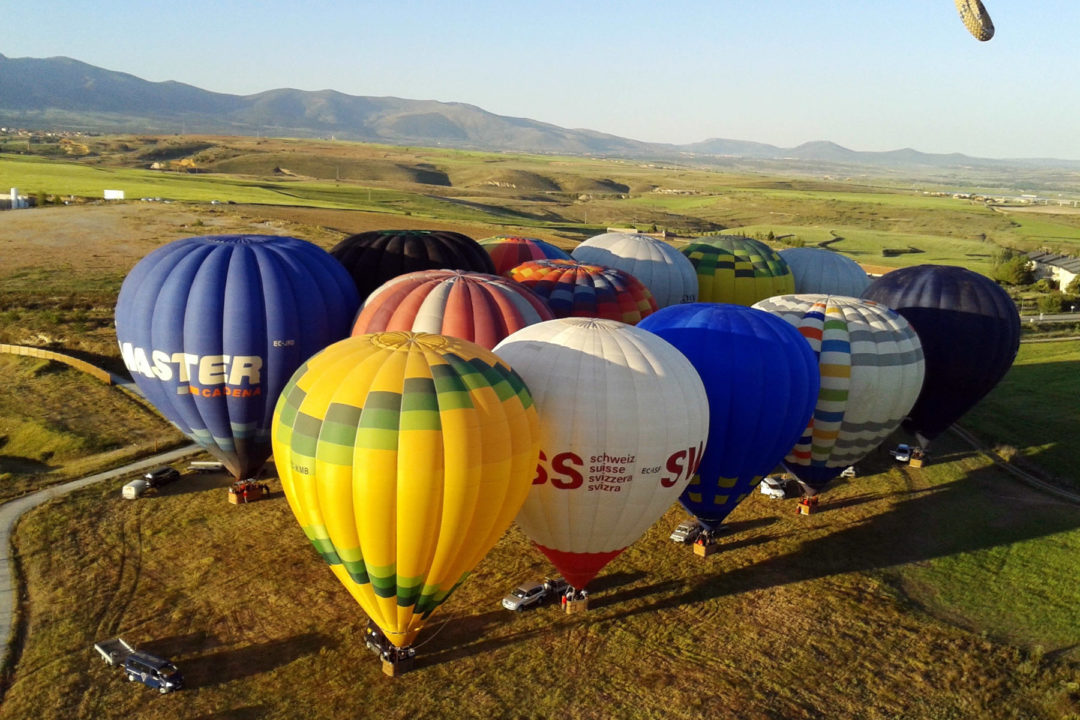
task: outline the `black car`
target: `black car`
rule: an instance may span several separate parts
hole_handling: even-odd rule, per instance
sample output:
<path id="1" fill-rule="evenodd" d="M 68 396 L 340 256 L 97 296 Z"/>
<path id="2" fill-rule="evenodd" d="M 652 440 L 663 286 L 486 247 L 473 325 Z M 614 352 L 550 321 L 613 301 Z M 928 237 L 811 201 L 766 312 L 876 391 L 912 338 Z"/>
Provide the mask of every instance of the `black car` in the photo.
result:
<path id="1" fill-rule="evenodd" d="M 168 466 L 162 466 L 145 473 L 144 478 L 151 487 L 159 487 L 175 481 L 180 478 L 180 472 L 173 468 Z"/>

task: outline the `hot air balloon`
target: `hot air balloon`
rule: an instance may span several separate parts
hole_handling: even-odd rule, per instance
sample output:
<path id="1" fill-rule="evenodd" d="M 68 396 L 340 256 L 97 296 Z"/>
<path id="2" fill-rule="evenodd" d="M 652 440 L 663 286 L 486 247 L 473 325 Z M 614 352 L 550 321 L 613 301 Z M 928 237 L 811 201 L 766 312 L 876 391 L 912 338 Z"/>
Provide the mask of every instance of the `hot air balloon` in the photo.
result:
<path id="1" fill-rule="evenodd" d="M 352 335 L 391 330 L 412 331 L 446 335 L 472 341 L 490 350 L 509 334 L 528 325 L 555 318 L 552 311 L 541 297 L 523 285 L 495 275 L 454 270 L 432 270 L 410 273 L 392 279 L 374 291 L 367 299 L 353 326 Z"/>
<path id="2" fill-rule="evenodd" d="M 680 350 L 700 374 L 708 400 L 710 420 L 709 436 L 697 475 L 680 497 L 680 502 L 705 528 L 709 539 L 725 518 L 794 447 L 810 419 L 819 390 L 818 363 L 809 345 L 794 327 L 777 317 L 761 310 L 728 304 L 694 303 L 667 307 L 642 321 L 638 327 L 661 336 Z"/>
<path id="3" fill-rule="evenodd" d="M 980 41 L 988 41 L 993 37 L 995 30 L 993 23 L 981 0 L 954 0 L 958 12 L 964 25 L 975 38 Z"/>
<path id="4" fill-rule="evenodd" d="M 365 232 L 346 237 L 329 251 L 348 271 L 355 283 L 362 302 L 373 291 L 388 280 L 406 273 L 436 269 L 456 269 L 494 274 L 495 269 L 490 257 L 476 241 L 463 234 L 450 231 L 407 230 L 384 230 Z"/>
<path id="5" fill-rule="evenodd" d="M 701 457 L 708 428 L 707 406 L 700 378 L 685 357 L 662 339 L 620 322 L 598 319 L 570 318 L 539 323 L 514 333 L 498 345 L 494 352 L 512 365 L 531 389 L 541 418 L 540 461 L 531 491 L 516 521 L 575 589 L 583 589 L 611 559 L 636 540 L 667 510 L 690 481 Z"/>
<path id="6" fill-rule="evenodd" d="M 836 252 L 822 248 L 812 248 L 802 247 L 782 249 L 779 254 L 788 265 L 794 277 L 794 293 L 799 294 L 822 294 L 858 297 L 869 284 L 870 279 L 865 271 L 853 260 Z"/>
<path id="7" fill-rule="evenodd" d="M 273 450 L 286 498 L 305 534 L 368 616 L 398 649 L 410 646 L 432 612 L 450 595 L 508 528 L 528 494 L 537 464 L 539 435 L 537 415 L 530 396 L 519 376 L 491 352 L 461 339 L 420 333 L 388 332 L 351 337 L 327 348 L 299 368 L 282 394 L 274 415 Z"/>
<path id="8" fill-rule="evenodd" d="M 785 465 L 814 495 L 845 469 L 859 461 L 893 432 L 907 415 L 921 390 L 924 373 L 924 361 L 918 336 L 904 318 L 889 308 L 870 301 L 848 297 L 823 295 L 787 295 L 766 299 L 752 306 L 782 318 L 798 329 L 818 358 L 821 385 L 813 415 L 802 437 L 784 460 Z"/>
<path id="9" fill-rule="evenodd" d="M 356 290 L 344 269 L 324 250 L 306 241 L 284 236 L 224 235 L 186 238 L 169 243 L 146 256 L 127 274 L 120 291 L 114 316 L 122 356 L 139 389 L 162 414 L 223 463 L 238 480 L 254 476 L 270 453 L 270 425 L 274 404 L 290 376 L 303 361 L 327 345 L 348 335 L 349 325 L 359 305 Z"/>
<path id="10" fill-rule="evenodd" d="M 725 235 L 700 238 L 680 251 L 691 260 L 696 270 L 699 286 L 698 299 L 705 302 L 730 303 L 747 306 L 767 297 L 794 292 L 794 276 L 781 256 L 762 242 L 749 238 Z"/>
<path id="11" fill-rule="evenodd" d="M 617 268 L 631 274 L 645 285 L 656 299 L 658 307 L 696 301 L 698 297 L 698 281 L 694 265 L 681 253 L 670 245 L 657 239 L 642 234 L 614 232 L 595 236 L 578 245 L 572 252 L 573 259 L 581 262 Z"/>
<path id="12" fill-rule="evenodd" d="M 611 319 L 633 324 L 658 309 L 651 293 L 643 284 L 631 275 L 618 269 L 566 260 L 533 260 L 510 270 L 510 278 L 528 287 L 545 299 L 556 317 L 594 317 Z"/>
<path id="13" fill-rule="evenodd" d="M 517 236 L 495 236 L 478 241 L 479 243 L 490 256 L 494 264 L 496 273 L 500 275 L 507 275 L 512 268 L 527 261 L 543 259 L 571 259 L 570 254 L 554 245 L 541 239 Z"/>
<path id="14" fill-rule="evenodd" d="M 903 427 L 916 434 L 923 448 L 964 414 L 992 389 L 1011 367 L 1019 347 L 1020 323 L 1017 308 L 1005 290 L 989 279 L 965 268 L 936 265 L 920 265 L 892 271 L 875 280 L 863 293 L 863 297 L 893 308 L 907 320 L 919 336 L 925 359 L 925 378 L 922 390 Z"/>

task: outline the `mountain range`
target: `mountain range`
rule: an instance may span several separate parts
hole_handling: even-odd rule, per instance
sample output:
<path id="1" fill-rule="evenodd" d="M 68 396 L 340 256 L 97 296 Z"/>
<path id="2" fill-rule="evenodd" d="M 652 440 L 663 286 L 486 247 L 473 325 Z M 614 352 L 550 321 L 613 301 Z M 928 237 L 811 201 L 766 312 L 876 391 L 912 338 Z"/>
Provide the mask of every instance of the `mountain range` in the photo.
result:
<path id="1" fill-rule="evenodd" d="M 662 160 L 682 160 L 731 165 L 743 161 L 811 167 L 875 168 L 880 171 L 969 169 L 1050 168 L 1080 170 L 1079 161 L 1043 159 L 993 160 L 957 154 L 929 154 L 908 148 L 886 152 L 855 151 L 827 141 L 809 142 L 790 149 L 756 142 L 715 138 L 683 145 L 643 142 L 591 130 L 569 129 L 528 119 L 496 115 L 474 105 L 387 97 L 354 96 L 331 90 L 310 91 L 275 89 L 245 96 L 211 92 L 176 81 L 151 82 L 126 73 L 107 70 L 69 58 L 8 58 L 0 53 L 0 125 L 22 128 L 116 133 L 270 135 L 274 136 L 334 138 L 399 145 L 421 145 L 493 151 L 599 156 Z"/>

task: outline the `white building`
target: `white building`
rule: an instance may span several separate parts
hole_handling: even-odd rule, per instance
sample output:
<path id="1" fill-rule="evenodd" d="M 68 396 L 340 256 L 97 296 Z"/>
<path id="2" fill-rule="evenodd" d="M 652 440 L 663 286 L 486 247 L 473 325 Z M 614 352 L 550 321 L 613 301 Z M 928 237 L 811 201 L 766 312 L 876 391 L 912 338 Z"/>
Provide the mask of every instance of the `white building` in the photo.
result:
<path id="1" fill-rule="evenodd" d="M 1080 258 L 1075 258 L 1070 256 L 1042 251 L 1034 251 L 1027 254 L 1028 259 L 1032 262 L 1036 279 L 1048 278 L 1055 281 L 1060 289 L 1064 290 L 1080 273 Z"/>

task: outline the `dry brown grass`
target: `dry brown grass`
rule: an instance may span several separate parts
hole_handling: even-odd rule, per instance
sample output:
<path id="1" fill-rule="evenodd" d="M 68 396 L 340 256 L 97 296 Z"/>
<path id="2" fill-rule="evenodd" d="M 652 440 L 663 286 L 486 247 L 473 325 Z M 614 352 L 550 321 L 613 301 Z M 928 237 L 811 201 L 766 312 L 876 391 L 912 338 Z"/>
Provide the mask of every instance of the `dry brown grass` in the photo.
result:
<path id="1" fill-rule="evenodd" d="M 1022 639 L 1006 642 L 962 613 L 930 612 L 905 570 L 1011 543 L 1068 537 L 1080 545 L 1080 519 L 1071 508 L 1041 505 L 1038 528 L 1017 520 L 986 529 L 979 513 L 996 505 L 996 491 L 1033 496 L 959 448 L 948 448 L 952 458 L 920 472 L 879 465 L 876 472 L 830 490 L 823 512 L 808 518 L 794 514 L 794 501 L 773 501 L 755 494 L 736 510 L 724 552 L 703 561 L 665 538 L 683 512 L 675 508 L 597 578 L 588 614 L 566 617 L 551 607 L 514 615 L 497 604 L 511 586 L 551 570 L 517 529 L 512 529 L 421 634 L 418 669 L 397 679 L 386 678 L 362 641 L 365 617 L 305 542 L 276 486 L 272 500 L 240 507 L 227 504 L 223 477 L 192 477 L 138 503 L 122 501 L 115 482 L 54 502 L 29 516 L 20 528 L 18 550 L 31 589 L 27 642 L 0 712 L 0 718 L 352 718 L 356 717 L 781 718 L 1062 718 L 1078 711 L 1080 669 L 1067 652 L 1026 649 Z M 189 681 L 184 692 L 162 698 L 140 685 L 128 685 L 90 649 L 93 642 L 117 634 L 177 661 Z M 1063 597 L 1054 613 L 1069 618 L 1075 598 Z M 1061 631 L 1060 645 L 1076 642 L 1076 628 Z"/>

